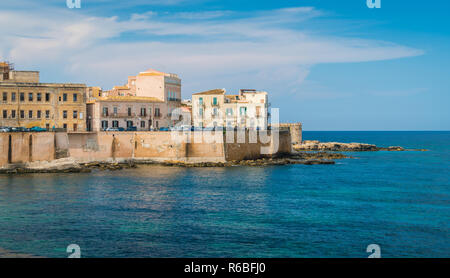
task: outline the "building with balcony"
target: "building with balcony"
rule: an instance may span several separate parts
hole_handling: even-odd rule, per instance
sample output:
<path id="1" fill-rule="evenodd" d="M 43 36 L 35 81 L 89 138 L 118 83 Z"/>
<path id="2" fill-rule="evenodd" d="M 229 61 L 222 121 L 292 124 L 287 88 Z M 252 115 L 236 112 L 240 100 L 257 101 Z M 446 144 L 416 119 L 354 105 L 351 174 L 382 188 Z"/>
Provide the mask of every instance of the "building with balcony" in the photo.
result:
<path id="1" fill-rule="evenodd" d="M 150 97 L 122 96 L 110 96 L 106 97 L 100 97 L 93 101 L 87 102 L 87 112 L 88 116 L 87 121 L 87 131 L 101 131 L 110 128 L 136 128 L 137 131 L 143 131 L 156 130 L 162 127 L 167 127 L 167 107 L 164 102 L 156 98 Z"/>
<path id="2" fill-rule="evenodd" d="M 138 130 L 148 130 L 174 126 L 179 120 L 179 116 L 172 112 L 181 107 L 181 79 L 175 74 L 165 73 L 150 69 L 135 76 L 129 76 L 127 84 L 119 86 L 114 86 L 112 90 L 107 90 L 103 91 L 100 87 L 89 87 L 87 90 L 88 100 L 88 114 L 90 119 L 88 121 L 88 130 L 94 131 L 117 126 L 112 126 L 112 124 L 117 125 L 117 119 L 112 122 L 111 113 L 107 116 L 103 116 L 97 111 L 103 111 L 103 107 L 120 110 L 129 108 L 134 112 L 132 120 L 127 111 L 123 116 L 129 117 L 128 121 L 128 125 L 134 124 Z M 159 111 L 156 117 L 142 119 L 139 112 L 141 108 L 152 109 L 152 111 Z M 119 120 L 120 127 L 128 127 L 122 125 Z"/>
<path id="3" fill-rule="evenodd" d="M 85 96 L 86 84 L 60 83 L 39 83 L 39 71 L 16 71 L 11 63 L 4 62 L 0 62 L 0 92 L 1 96 L 0 111 L 0 126 L 17 127 L 39 127 L 49 129 L 57 128 L 69 131 L 84 131 L 86 127 L 86 100 Z"/>
<path id="4" fill-rule="evenodd" d="M 252 129 L 267 129 L 268 119 L 268 109 L 269 105 L 267 92 L 254 90 L 241 89 L 237 95 L 227 95 L 225 89 L 215 89 L 207 91 L 193 94 L 192 99 L 192 116 L 194 126 L 199 127 L 249 128 Z"/>

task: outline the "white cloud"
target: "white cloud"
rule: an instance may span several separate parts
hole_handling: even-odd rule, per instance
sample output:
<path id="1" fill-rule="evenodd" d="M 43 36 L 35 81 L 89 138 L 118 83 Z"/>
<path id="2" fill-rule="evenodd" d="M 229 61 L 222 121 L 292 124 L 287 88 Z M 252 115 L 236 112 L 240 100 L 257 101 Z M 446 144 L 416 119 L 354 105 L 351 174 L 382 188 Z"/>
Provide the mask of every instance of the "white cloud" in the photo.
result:
<path id="1" fill-rule="evenodd" d="M 218 87 L 223 88 L 254 87 L 277 93 L 293 93 L 307 76 L 314 65 L 325 63 L 365 62 L 400 58 L 421 55 L 423 51 L 387 42 L 352 38 L 312 35 L 308 28 L 308 19 L 319 18 L 324 14 L 310 6 L 257 12 L 249 14 L 225 11 L 215 11 L 195 13 L 161 14 L 150 12 L 132 15 L 125 19 L 114 16 L 110 17 L 88 16 L 81 11 L 55 8 L 42 9 L 35 13 L 8 10 L 0 11 L 0 25 L 9 27 L 0 29 L 0 37 L 4 38 L 0 46 L 0 54 L 20 66 L 39 65 L 42 71 L 49 67 L 56 68 L 72 80 L 108 87 L 125 82 L 127 76 L 148 68 L 179 73 L 183 79 L 185 96 L 195 91 Z"/>

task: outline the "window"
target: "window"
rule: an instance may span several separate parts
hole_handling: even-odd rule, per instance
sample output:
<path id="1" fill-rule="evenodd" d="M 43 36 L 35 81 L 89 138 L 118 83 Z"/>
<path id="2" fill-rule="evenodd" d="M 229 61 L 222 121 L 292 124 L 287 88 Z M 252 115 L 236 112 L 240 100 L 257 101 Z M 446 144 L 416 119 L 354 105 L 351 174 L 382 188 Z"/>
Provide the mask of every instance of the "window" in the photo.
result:
<path id="1" fill-rule="evenodd" d="M 50 110 L 46 110 L 45 113 L 46 114 L 45 116 L 48 120 L 50 117 Z"/>
<path id="2" fill-rule="evenodd" d="M 78 114 L 76 110 L 74 110 L 73 113 L 73 119 L 77 119 L 78 118 Z"/>
<path id="3" fill-rule="evenodd" d="M 228 116 L 232 116 L 233 114 L 233 109 L 231 108 L 227 108 L 226 111 L 226 115 Z"/>
<path id="4" fill-rule="evenodd" d="M 132 108 L 130 107 L 129 106 L 127 110 L 128 112 L 128 116 L 131 116 L 132 114 Z"/>
<path id="5" fill-rule="evenodd" d="M 146 108 L 141 108 L 141 114 L 140 115 L 144 117 L 146 116 Z"/>
<path id="6" fill-rule="evenodd" d="M 133 121 L 127 121 L 127 128 L 133 127 Z"/>
<path id="7" fill-rule="evenodd" d="M 11 118 L 16 118 L 16 110 L 12 110 L 11 113 Z"/>
<path id="8" fill-rule="evenodd" d="M 49 124 L 47 122 L 46 127 L 46 129 L 49 130 L 50 128 Z"/>
<path id="9" fill-rule="evenodd" d="M 262 107 L 258 106 L 256 108 L 256 117 L 260 117 L 261 115 L 261 108 Z"/>
<path id="10" fill-rule="evenodd" d="M 152 114 L 152 108 L 150 107 L 148 109 L 150 117 Z"/>
<path id="11" fill-rule="evenodd" d="M 247 113 L 247 107 L 240 107 L 240 114 L 241 116 L 245 116 Z"/>
<path id="12" fill-rule="evenodd" d="M 42 93 L 37 93 L 37 101 L 41 102 L 42 100 Z"/>
<path id="13" fill-rule="evenodd" d="M 201 96 L 199 99 L 199 105 L 203 105 L 203 99 Z"/>
<path id="14" fill-rule="evenodd" d="M 119 127 L 119 122 L 117 120 L 113 120 L 115 121 L 112 121 L 112 127 L 117 128 Z"/>
<path id="15" fill-rule="evenodd" d="M 45 96 L 45 101 L 48 102 L 50 101 L 50 93 L 46 93 Z"/>
<path id="16" fill-rule="evenodd" d="M 155 124 L 157 129 L 158 127 L 159 129 L 159 122 L 157 120 Z"/>
<path id="17" fill-rule="evenodd" d="M 29 110 L 28 116 L 30 119 L 33 118 L 33 111 L 31 110 Z"/>
<path id="18" fill-rule="evenodd" d="M 213 100 L 213 105 L 217 105 L 218 104 L 217 99 L 217 97 L 214 97 Z"/>
<path id="19" fill-rule="evenodd" d="M 78 100 L 78 94 L 74 93 L 73 96 L 73 102 L 77 102 Z"/>
<path id="20" fill-rule="evenodd" d="M 63 125 L 63 129 L 67 130 L 67 124 L 65 122 Z"/>
<path id="21" fill-rule="evenodd" d="M 8 98 L 8 93 L 7 92 L 3 92 L 3 102 L 6 102 Z"/>
<path id="22" fill-rule="evenodd" d="M 11 94 L 11 101 L 14 102 L 16 101 L 16 93 L 14 92 L 12 93 Z"/>
<path id="23" fill-rule="evenodd" d="M 113 114 L 116 115 L 117 115 L 118 111 L 118 108 L 117 107 L 113 107 Z"/>
<path id="24" fill-rule="evenodd" d="M 24 93 L 20 93 L 20 101 L 23 102 L 25 101 L 25 94 Z"/>
<path id="25" fill-rule="evenodd" d="M 31 102 L 32 102 L 34 97 L 33 98 L 33 93 L 29 93 L 28 96 L 28 101 Z"/>
<path id="26" fill-rule="evenodd" d="M 108 121 L 105 121 L 105 120 L 101 122 L 102 128 L 104 130 L 108 128 Z"/>
<path id="27" fill-rule="evenodd" d="M 25 114 L 24 110 L 20 110 L 20 118 L 24 119 L 25 118 Z"/>
<path id="28" fill-rule="evenodd" d="M 63 113 L 63 118 L 66 119 L 67 119 L 67 110 L 64 110 Z"/>
<path id="29" fill-rule="evenodd" d="M 77 131 L 77 124 L 73 124 L 73 131 Z"/>
<path id="30" fill-rule="evenodd" d="M 108 116 L 108 107 L 103 107 L 103 116 L 106 117 Z"/>
<path id="31" fill-rule="evenodd" d="M 141 128 L 145 128 L 145 121 L 141 121 Z"/>
<path id="32" fill-rule="evenodd" d="M 203 116 L 203 108 L 199 108 L 199 116 Z"/>
<path id="33" fill-rule="evenodd" d="M 6 120 L 7 116 L 7 110 L 3 110 L 3 118 L 5 118 Z"/>
<path id="34" fill-rule="evenodd" d="M 67 95 L 65 92 L 63 95 L 63 101 L 66 102 L 67 100 Z"/>
<path id="35" fill-rule="evenodd" d="M 217 116 L 218 114 L 218 109 L 217 108 L 213 108 L 213 116 Z"/>
<path id="36" fill-rule="evenodd" d="M 155 108 L 155 117 L 160 117 L 160 108 Z"/>
<path id="37" fill-rule="evenodd" d="M 37 118 L 40 119 L 41 117 L 41 110 L 38 110 L 37 113 Z"/>

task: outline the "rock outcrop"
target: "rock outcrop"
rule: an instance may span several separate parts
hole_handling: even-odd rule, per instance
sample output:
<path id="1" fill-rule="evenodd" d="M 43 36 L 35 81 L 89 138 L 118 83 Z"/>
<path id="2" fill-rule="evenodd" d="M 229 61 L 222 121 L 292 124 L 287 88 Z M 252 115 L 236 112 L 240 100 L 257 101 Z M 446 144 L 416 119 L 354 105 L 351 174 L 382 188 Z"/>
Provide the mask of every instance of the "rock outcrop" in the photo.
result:
<path id="1" fill-rule="evenodd" d="M 131 168 L 135 168 L 142 165 L 152 164 L 173 167 L 221 167 L 244 166 L 269 166 L 295 164 L 311 165 L 326 164 L 335 164 L 334 159 L 341 159 L 349 157 L 341 153 L 323 152 L 295 152 L 279 157 L 269 157 L 251 160 L 247 160 L 220 162 L 197 162 L 175 161 L 165 161 L 139 160 L 131 160 L 119 162 L 109 161 L 80 163 L 75 161 L 71 158 L 65 158 L 59 159 L 49 162 L 34 162 L 21 165 L 12 165 L 8 168 L 1 168 L 0 173 L 7 174 L 40 173 L 88 173 L 93 170 L 106 171 L 113 171 Z"/>
<path id="2" fill-rule="evenodd" d="M 358 143 L 351 143 L 329 142 L 320 142 L 316 140 L 311 140 L 305 141 L 302 144 L 294 145 L 294 150 L 299 151 L 337 151 L 348 152 L 371 151 L 406 151 L 403 147 L 398 146 L 382 147 L 378 147 L 372 144 Z M 419 151 L 426 151 L 421 149 Z"/>

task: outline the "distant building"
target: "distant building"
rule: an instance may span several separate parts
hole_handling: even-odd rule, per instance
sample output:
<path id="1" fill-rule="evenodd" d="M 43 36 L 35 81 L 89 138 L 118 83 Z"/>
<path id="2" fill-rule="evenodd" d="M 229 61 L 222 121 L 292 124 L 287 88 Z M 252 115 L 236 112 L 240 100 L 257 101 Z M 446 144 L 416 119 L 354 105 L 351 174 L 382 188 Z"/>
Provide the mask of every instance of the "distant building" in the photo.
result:
<path id="1" fill-rule="evenodd" d="M 68 131 L 85 131 L 86 101 L 85 97 L 86 84 L 58 83 L 39 83 L 39 71 L 16 71 L 11 63 L 4 62 L 0 62 L 0 91 L 2 99 L 0 106 L 0 126 L 19 127 L 38 127 L 50 129 L 55 128 L 62 128 Z"/>
<path id="2" fill-rule="evenodd" d="M 164 119 L 163 115 L 167 113 L 167 107 L 164 102 L 156 98 L 150 97 L 120 96 L 111 96 L 107 97 L 100 97 L 94 101 L 88 102 L 87 107 L 88 118 L 87 121 L 87 127 L 88 131 L 102 131 L 111 128 L 122 128 L 126 129 L 135 127 L 137 131 L 146 131 L 159 129 L 164 126 Z"/>
<path id="3" fill-rule="evenodd" d="M 172 113 L 176 109 L 181 107 L 181 79 L 175 74 L 164 73 L 154 70 L 148 70 L 138 74 L 137 76 L 128 76 L 128 83 L 122 86 L 114 86 L 112 90 L 103 91 L 98 87 L 88 87 L 87 92 L 89 101 L 88 108 L 88 130 L 96 131 L 116 126 L 126 128 L 131 124 L 139 130 L 150 130 L 174 126 L 181 118 L 177 115 Z M 146 117 L 142 117 L 141 111 L 145 110 L 153 112 L 147 112 Z M 119 111 L 115 114 L 122 116 L 115 116 L 109 111 Z M 104 109 L 108 109 L 108 113 L 103 113 Z M 131 110 L 131 116 L 128 114 Z"/>
<path id="4" fill-rule="evenodd" d="M 192 99 L 192 115 L 194 127 L 214 127 L 235 128 L 267 129 L 268 119 L 268 109 L 269 105 L 267 92 L 254 90 L 240 90 L 238 95 L 226 95 L 225 89 L 217 89 L 193 94 Z"/>

